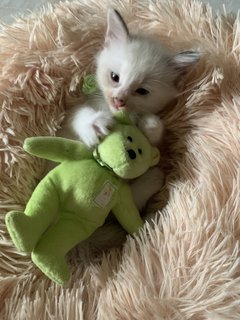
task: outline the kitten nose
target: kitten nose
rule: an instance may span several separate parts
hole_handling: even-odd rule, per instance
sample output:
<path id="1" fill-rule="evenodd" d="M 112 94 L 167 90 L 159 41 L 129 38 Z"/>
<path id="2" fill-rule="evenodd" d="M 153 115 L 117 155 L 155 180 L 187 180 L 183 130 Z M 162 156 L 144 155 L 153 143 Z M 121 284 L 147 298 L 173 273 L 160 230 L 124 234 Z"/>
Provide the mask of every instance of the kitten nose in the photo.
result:
<path id="1" fill-rule="evenodd" d="M 126 102 L 124 99 L 120 99 L 117 97 L 116 96 L 113 100 L 114 104 L 116 108 L 120 108 L 125 106 Z"/>

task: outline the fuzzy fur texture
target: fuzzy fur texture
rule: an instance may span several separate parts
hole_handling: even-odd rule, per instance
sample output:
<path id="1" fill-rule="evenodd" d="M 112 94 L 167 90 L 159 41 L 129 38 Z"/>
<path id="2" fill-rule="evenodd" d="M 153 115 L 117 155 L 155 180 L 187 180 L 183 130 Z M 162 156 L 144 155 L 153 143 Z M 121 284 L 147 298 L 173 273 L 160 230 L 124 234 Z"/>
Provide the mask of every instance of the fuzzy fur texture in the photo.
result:
<path id="1" fill-rule="evenodd" d="M 240 319 L 240 268 L 239 250 L 240 228 L 240 73 L 239 67 L 240 45 L 240 21 L 232 16 L 214 17 L 210 8 L 205 8 L 198 2 L 176 0 L 146 1 L 141 2 L 132 0 L 112 1 L 81 0 L 63 3 L 17 20 L 13 26 L 4 26 L 0 39 L 0 137 L 1 182 L 0 187 L 0 318 L 5 320 L 50 319 L 115 319 L 155 319 L 234 320 Z M 69 256 L 73 274 L 71 281 L 64 289 L 52 283 L 33 266 L 29 257 L 17 252 L 9 238 L 4 222 L 5 213 L 11 209 L 22 209 L 45 168 L 44 161 L 26 155 L 21 148 L 24 138 L 34 135 L 54 135 L 61 124 L 66 110 L 72 106 L 80 96 L 80 86 L 83 75 L 93 71 L 94 54 L 103 41 L 108 4 L 115 4 L 133 30 L 137 28 L 159 39 L 176 52 L 185 49 L 190 42 L 206 54 L 194 71 L 185 76 L 180 86 L 181 94 L 177 102 L 160 113 L 166 127 L 165 145 L 162 152 L 162 164 L 167 177 L 165 186 L 148 208 L 149 212 L 158 212 L 158 217 L 152 225 L 147 225 L 139 237 L 128 237 L 122 248 L 105 249 L 104 255 L 96 246 L 86 243 L 73 250 Z"/>

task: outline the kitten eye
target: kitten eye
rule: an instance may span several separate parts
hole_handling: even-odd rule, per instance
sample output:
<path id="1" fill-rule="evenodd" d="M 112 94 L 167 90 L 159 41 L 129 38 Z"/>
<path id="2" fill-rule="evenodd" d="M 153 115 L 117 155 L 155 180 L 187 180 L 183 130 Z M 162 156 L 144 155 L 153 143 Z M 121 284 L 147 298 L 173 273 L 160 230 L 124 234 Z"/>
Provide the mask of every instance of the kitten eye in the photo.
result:
<path id="1" fill-rule="evenodd" d="M 149 91 L 144 88 L 138 88 L 136 91 L 137 93 L 141 95 L 145 95 L 149 94 Z"/>
<path id="2" fill-rule="evenodd" d="M 119 75 L 118 75 L 113 72 L 111 72 L 111 78 L 113 81 L 118 83 L 120 79 Z"/>

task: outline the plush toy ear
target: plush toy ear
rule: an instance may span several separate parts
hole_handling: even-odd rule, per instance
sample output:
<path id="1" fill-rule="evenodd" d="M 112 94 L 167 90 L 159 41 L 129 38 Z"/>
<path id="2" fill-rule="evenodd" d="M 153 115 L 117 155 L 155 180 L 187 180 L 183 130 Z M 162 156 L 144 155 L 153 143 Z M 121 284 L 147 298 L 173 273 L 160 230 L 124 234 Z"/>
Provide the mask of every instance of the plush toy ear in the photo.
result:
<path id="1" fill-rule="evenodd" d="M 157 165 L 160 159 L 160 152 L 156 147 L 152 147 L 152 161 L 151 166 L 153 166 Z"/>
<path id="2" fill-rule="evenodd" d="M 115 113 L 114 116 L 116 119 L 118 123 L 122 124 L 131 125 L 133 124 L 129 116 L 126 111 L 119 111 Z"/>
<path id="3" fill-rule="evenodd" d="M 88 74 L 90 75 L 86 75 L 83 80 L 82 91 L 85 95 L 88 95 L 93 93 L 97 91 L 97 85 L 96 76 L 93 74 Z"/>

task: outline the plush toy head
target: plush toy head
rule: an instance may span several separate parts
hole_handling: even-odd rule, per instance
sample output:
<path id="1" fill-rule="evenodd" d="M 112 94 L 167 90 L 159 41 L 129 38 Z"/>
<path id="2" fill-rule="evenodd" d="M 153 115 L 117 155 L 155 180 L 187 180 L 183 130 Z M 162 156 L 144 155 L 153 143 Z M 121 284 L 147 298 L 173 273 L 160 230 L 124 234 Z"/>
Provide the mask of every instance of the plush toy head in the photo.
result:
<path id="1" fill-rule="evenodd" d="M 126 114 L 120 112 L 117 116 L 118 123 L 115 128 L 114 131 L 103 140 L 94 151 L 94 157 L 102 166 L 106 166 L 118 176 L 125 179 L 133 179 L 141 175 L 148 170 L 149 167 L 156 165 L 159 161 L 160 155 L 159 150 L 155 147 L 151 146 L 147 139 L 140 131 L 137 127 L 132 125 Z"/>

